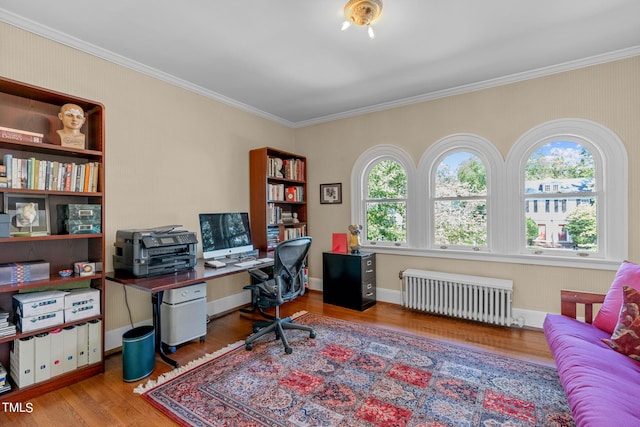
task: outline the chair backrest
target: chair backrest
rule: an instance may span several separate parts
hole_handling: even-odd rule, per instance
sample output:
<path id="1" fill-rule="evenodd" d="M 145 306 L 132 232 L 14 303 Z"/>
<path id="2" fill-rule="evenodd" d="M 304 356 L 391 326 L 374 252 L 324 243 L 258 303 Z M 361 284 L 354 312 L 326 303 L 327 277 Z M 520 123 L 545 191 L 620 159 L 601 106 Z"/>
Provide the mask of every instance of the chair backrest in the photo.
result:
<path id="1" fill-rule="evenodd" d="M 283 296 L 287 294 L 290 296 L 304 293 L 303 269 L 305 265 L 304 262 L 309 251 L 312 239 L 308 236 L 284 241 L 277 246 L 274 253 L 274 269 L 273 273 L 275 280 L 280 279 L 282 283 L 281 291 Z"/>

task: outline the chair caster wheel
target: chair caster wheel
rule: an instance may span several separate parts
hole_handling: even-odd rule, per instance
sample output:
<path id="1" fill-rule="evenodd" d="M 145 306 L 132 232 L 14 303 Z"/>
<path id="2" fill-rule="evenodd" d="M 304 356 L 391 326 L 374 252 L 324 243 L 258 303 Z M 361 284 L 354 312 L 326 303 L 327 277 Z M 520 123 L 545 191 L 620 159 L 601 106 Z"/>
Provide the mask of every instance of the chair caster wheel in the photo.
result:
<path id="1" fill-rule="evenodd" d="M 316 337 L 317 336 L 315 331 L 311 331 L 313 332 L 310 332 L 309 336 L 311 339 L 315 339 Z"/>
<path id="2" fill-rule="evenodd" d="M 253 343 L 248 343 L 245 345 L 245 349 L 248 351 L 251 351 L 252 350 L 254 346 Z"/>
<path id="3" fill-rule="evenodd" d="M 176 346 L 171 346 L 164 344 L 162 344 L 163 349 L 162 347 L 164 353 L 167 354 L 172 354 L 176 352 Z"/>
<path id="4" fill-rule="evenodd" d="M 285 353 L 288 354 L 292 354 L 293 350 L 291 347 L 287 347 L 286 349 L 285 347 Z"/>

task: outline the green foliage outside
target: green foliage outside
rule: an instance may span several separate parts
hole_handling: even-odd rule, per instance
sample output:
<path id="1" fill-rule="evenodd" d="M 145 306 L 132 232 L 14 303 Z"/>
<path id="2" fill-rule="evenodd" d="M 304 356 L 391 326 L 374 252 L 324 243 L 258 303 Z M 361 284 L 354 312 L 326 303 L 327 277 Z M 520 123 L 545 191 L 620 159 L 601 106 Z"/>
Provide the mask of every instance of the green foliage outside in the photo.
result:
<path id="1" fill-rule="evenodd" d="M 453 172 L 444 161 L 439 165 L 436 175 L 435 195 L 437 199 L 434 208 L 435 240 L 437 244 L 482 246 L 487 244 L 487 176 L 484 163 L 477 156 L 469 154 L 468 159 L 461 161 Z M 367 200 L 367 223 L 365 227 L 365 239 L 371 241 L 406 242 L 406 213 L 407 179 L 405 170 L 399 163 L 391 160 L 384 160 L 377 163 L 371 170 L 368 177 Z M 579 149 L 579 156 L 565 156 L 566 152 L 545 152 L 546 146 L 535 152 L 525 164 L 525 180 L 584 178 L 595 178 L 595 169 L 591 152 L 574 143 L 573 155 Z M 565 228 L 576 245 L 582 249 L 594 249 L 597 243 L 596 212 L 594 205 L 583 204 L 567 215 Z M 526 237 L 528 245 L 532 245 L 538 234 L 538 224 L 529 216 L 526 220 Z"/>
<path id="2" fill-rule="evenodd" d="M 578 144 L 564 143 L 565 151 L 558 150 L 554 152 L 553 143 L 542 147 L 531 155 L 525 166 L 525 180 L 532 180 L 584 178 L 595 178 L 595 168 L 592 153 Z M 597 222 L 595 204 L 583 204 L 567 214 L 565 228 L 577 249 L 586 250 L 597 250 Z M 531 218 L 527 218 L 527 244 L 531 246 L 538 233 L 537 225 Z M 572 147 L 568 151 L 566 147 Z"/>
<path id="3" fill-rule="evenodd" d="M 365 232 L 365 239 L 371 241 L 406 242 L 406 213 L 407 179 L 405 169 L 397 162 L 383 159 L 372 168 L 368 178 L 367 198 L 369 201 L 366 206 L 367 212 L 367 222 Z"/>
<path id="4" fill-rule="evenodd" d="M 591 152 L 587 150 L 583 147 L 579 147 L 579 160 L 576 162 L 571 158 L 565 156 L 560 153 L 550 156 L 545 154 L 542 149 L 534 152 L 527 162 L 525 168 L 525 180 L 541 180 L 547 178 L 557 179 L 572 178 L 595 178 L 595 169 Z"/>
<path id="5" fill-rule="evenodd" d="M 596 208 L 594 204 L 588 204 L 581 204 L 567 216 L 567 223 L 565 227 L 572 239 L 579 249 L 593 249 L 597 244 Z"/>
<path id="6" fill-rule="evenodd" d="M 473 155 L 460 162 L 454 171 L 443 161 L 439 166 L 436 173 L 435 193 L 438 199 L 434 205 L 435 233 L 435 243 L 441 245 L 456 245 L 485 246 L 487 242 L 487 225 L 486 198 L 487 190 L 485 165 L 479 158 Z"/>
<path id="7" fill-rule="evenodd" d="M 527 216 L 526 223 L 526 227 L 527 245 L 533 245 L 533 241 L 537 238 L 538 232 L 538 226 L 536 222 L 531 218 Z"/>

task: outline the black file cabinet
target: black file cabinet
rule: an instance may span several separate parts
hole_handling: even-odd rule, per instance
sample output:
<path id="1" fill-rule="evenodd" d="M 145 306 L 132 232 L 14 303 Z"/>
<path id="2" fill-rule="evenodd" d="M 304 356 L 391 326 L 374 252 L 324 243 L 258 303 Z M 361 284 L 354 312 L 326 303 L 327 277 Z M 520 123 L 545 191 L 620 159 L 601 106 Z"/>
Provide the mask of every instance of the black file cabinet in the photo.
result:
<path id="1" fill-rule="evenodd" d="M 323 302 L 348 308 L 362 311 L 376 304 L 376 263 L 375 253 L 348 254 L 344 253 L 323 252 Z"/>

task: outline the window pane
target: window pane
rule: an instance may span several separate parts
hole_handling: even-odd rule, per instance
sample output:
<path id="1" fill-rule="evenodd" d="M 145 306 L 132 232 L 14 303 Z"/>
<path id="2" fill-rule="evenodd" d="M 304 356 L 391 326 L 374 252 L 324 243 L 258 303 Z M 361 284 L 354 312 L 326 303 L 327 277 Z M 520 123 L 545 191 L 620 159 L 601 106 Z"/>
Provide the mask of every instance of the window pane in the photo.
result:
<path id="1" fill-rule="evenodd" d="M 407 194 L 407 181 L 406 172 L 402 166 L 397 162 L 390 160 L 383 160 L 376 164 L 369 173 L 367 185 L 367 199 L 405 199 Z"/>
<path id="2" fill-rule="evenodd" d="M 541 212 L 536 215 L 530 211 L 527 217 L 527 225 L 526 232 L 527 246 L 530 248 L 569 249 L 585 251 L 597 251 L 597 231 L 596 198 L 565 198 L 563 199 L 549 199 L 555 202 L 560 202 L 567 211 Z"/>
<path id="3" fill-rule="evenodd" d="M 595 168 L 591 152 L 577 143 L 560 141 L 547 144 L 535 151 L 529 158 L 525 166 L 525 193 L 529 194 L 550 193 L 566 193 L 589 192 L 594 191 Z"/>
<path id="4" fill-rule="evenodd" d="M 534 152 L 527 161 L 525 171 L 525 195 L 536 196 L 536 199 L 525 199 L 526 233 L 527 248 L 565 249 L 588 251 L 597 251 L 597 235 L 596 198 L 593 193 L 596 191 L 595 168 L 591 152 L 575 142 L 557 141 L 543 146 Z M 534 207 L 539 203 L 544 203 L 545 209 L 526 210 L 526 205 L 533 200 Z M 549 208 L 552 203 L 554 208 Z"/>
<path id="5" fill-rule="evenodd" d="M 486 213 L 486 200 L 452 200 L 450 201 L 436 201 L 434 205 L 435 221 L 435 243 L 439 245 L 461 245 L 482 246 L 486 245 L 487 228 Z"/>
<path id="6" fill-rule="evenodd" d="M 467 152 L 459 152 L 448 156 L 441 162 L 436 171 L 435 192 L 435 197 L 457 197 L 487 195 L 486 172 L 484 163 L 476 156 Z"/>
<path id="7" fill-rule="evenodd" d="M 367 202 L 367 209 L 366 239 L 372 241 L 402 242 L 406 242 L 406 203 L 402 202 Z"/>

